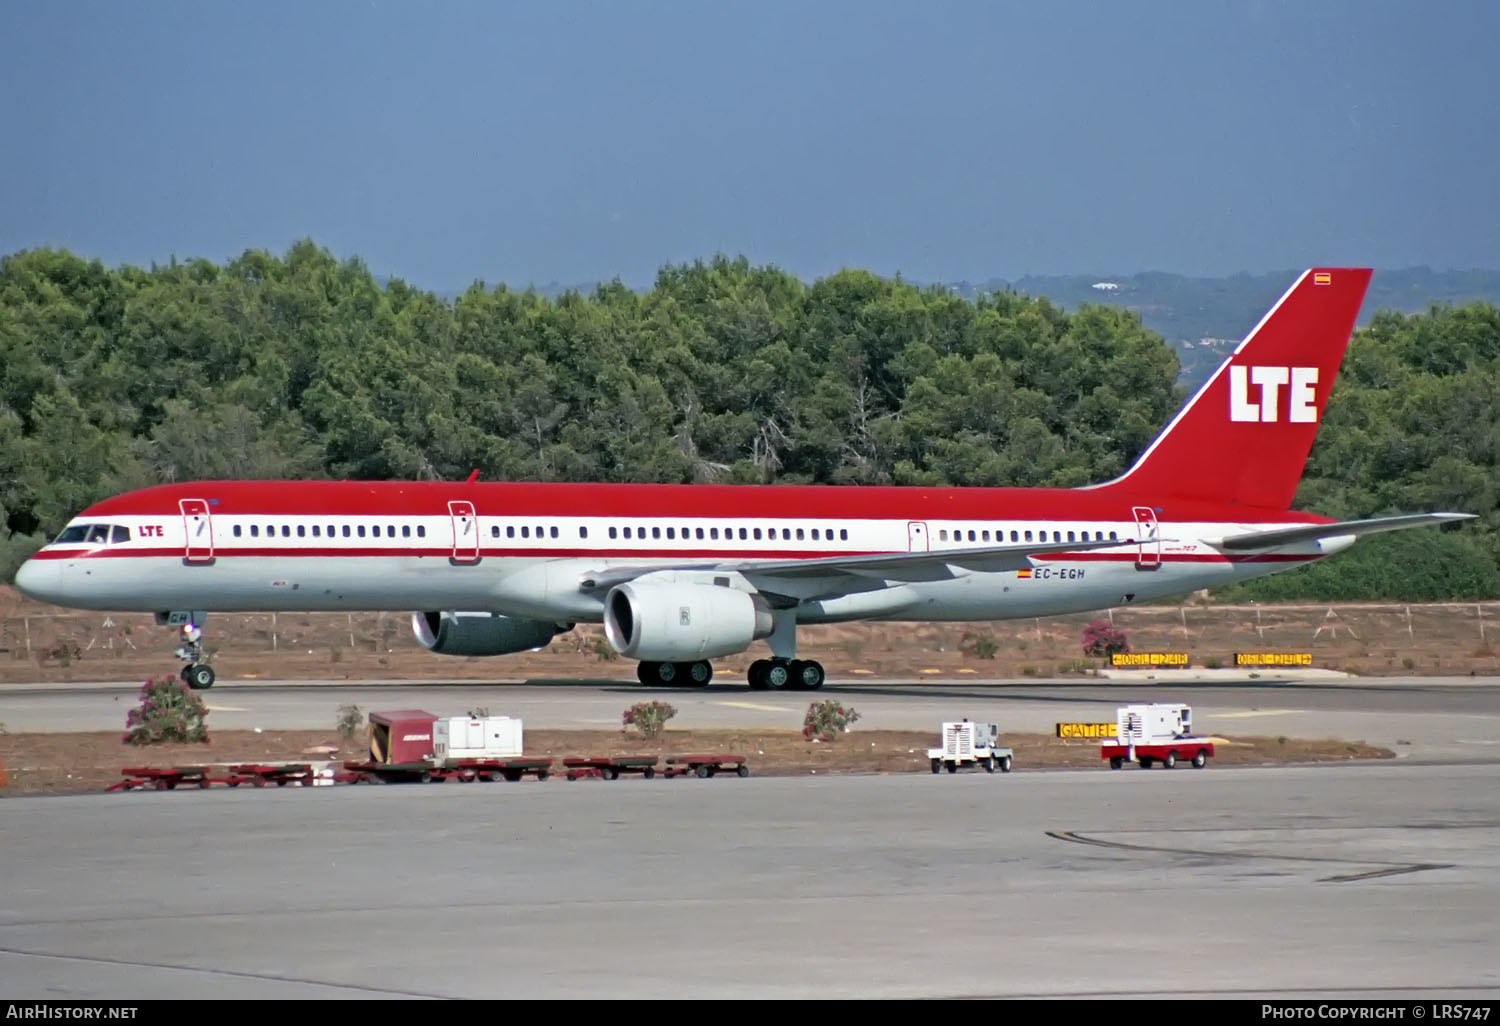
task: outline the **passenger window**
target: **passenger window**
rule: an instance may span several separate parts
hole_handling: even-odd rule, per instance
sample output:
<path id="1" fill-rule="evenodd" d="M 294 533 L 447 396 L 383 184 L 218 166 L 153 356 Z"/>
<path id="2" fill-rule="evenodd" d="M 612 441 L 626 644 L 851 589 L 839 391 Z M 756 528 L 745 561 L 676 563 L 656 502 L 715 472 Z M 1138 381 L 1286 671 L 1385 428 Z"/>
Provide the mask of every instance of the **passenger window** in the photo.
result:
<path id="1" fill-rule="evenodd" d="M 758 527 L 753 529 L 753 536 L 755 540 L 760 540 L 762 537 L 762 529 Z"/>
<path id="2" fill-rule="evenodd" d="M 1067 533 L 1067 541 L 1071 542 L 1075 541 L 1075 532 L 1070 529 Z"/>
<path id="3" fill-rule="evenodd" d="M 500 530 L 498 525 L 492 525 L 491 531 L 492 537 L 498 539 L 500 535 Z"/>
<path id="4" fill-rule="evenodd" d="M 800 541 L 804 539 L 804 530 L 800 527 L 796 529 L 796 539 Z"/>
<path id="5" fill-rule="evenodd" d="M 939 533 L 939 537 L 941 541 L 947 541 L 947 529 L 941 529 Z"/>
<path id="6" fill-rule="evenodd" d="M 699 540 L 703 540 L 705 536 L 703 528 L 699 527 L 695 529 L 696 533 L 696 538 Z"/>
<path id="7" fill-rule="evenodd" d="M 968 541 L 976 541 L 976 532 L 972 529 L 968 531 Z M 985 532 L 987 540 L 988 532 Z"/>
<path id="8" fill-rule="evenodd" d="M 719 536 L 719 529 L 716 527 L 711 527 L 710 530 L 710 536 L 711 540 L 718 540 Z"/>
<path id="9" fill-rule="evenodd" d="M 241 525 L 237 524 L 233 526 L 233 537 L 241 537 L 242 533 Z"/>
<path id="10" fill-rule="evenodd" d="M 581 539 L 586 539 L 588 536 L 588 532 L 586 526 L 580 526 L 579 531 L 579 535 Z"/>
<path id="11" fill-rule="evenodd" d="M 351 537 L 351 526 L 346 524 L 342 526 L 342 533 L 343 537 L 347 538 Z M 361 538 L 363 535 L 363 531 L 361 528 L 360 534 Z"/>
<path id="12" fill-rule="evenodd" d="M 529 526 L 523 525 L 521 528 L 521 538 L 529 538 L 530 533 Z"/>
<path id="13" fill-rule="evenodd" d="M 507 525 L 506 530 L 506 538 L 515 538 L 515 525 Z"/>
<path id="14" fill-rule="evenodd" d="M 615 539 L 617 536 L 617 531 L 616 527 L 612 526 L 608 530 L 608 537 L 611 539 Z"/>
<path id="15" fill-rule="evenodd" d="M 629 526 L 623 527 L 623 537 L 628 540 L 632 538 L 632 530 Z"/>
<path id="16" fill-rule="evenodd" d="M 402 538 L 408 538 L 411 536 L 410 524 L 402 524 Z M 492 537 L 498 537 L 498 526 L 492 526 Z"/>
<path id="17" fill-rule="evenodd" d="M 815 541 L 819 540 L 819 529 L 814 527 L 811 531 L 811 539 Z"/>
<path id="18" fill-rule="evenodd" d="M 365 525 L 357 525 L 357 533 L 358 537 L 363 538 L 365 537 L 366 531 Z"/>
<path id="19" fill-rule="evenodd" d="M 283 538 L 289 538 L 291 533 L 289 525 L 282 524 L 281 527 L 281 534 Z"/>
<path id="20" fill-rule="evenodd" d="M 840 540 L 848 540 L 848 534 L 847 529 L 840 529 Z"/>
<path id="21" fill-rule="evenodd" d="M 387 525 L 387 537 L 392 538 L 396 538 L 396 530 L 394 525 Z"/>
<path id="22" fill-rule="evenodd" d="M 1109 540 L 1113 541 L 1117 540 L 1117 535 L 1115 531 L 1109 531 Z"/>
<path id="23" fill-rule="evenodd" d="M 1054 529 L 1053 534 L 1053 538 L 1054 542 L 1059 543 L 1061 542 L 1061 532 Z"/>
<path id="24" fill-rule="evenodd" d="M 559 537 L 559 532 L 558 528 L 554 525 L 549 528 L 549 533 L 550 537 L 555 539 Z"/>
<path id="25" fill-rule="evenodd" d="M 313 524 L 312 527 L 312 535 L 315 539 L 321 537 L 320 530 L 320 525 Z"/>
<path id="26" fill-rule="evenodd" d="M 1011 542 L 1015 542 L 1019 541 L 1019 532 L 1013 529 L 1010 533 L 1010 538 Z M 1029 534 L 1028 539 L 1029 541 Z"/>
<path id="27" fill-rule="evenodd" d="M 1026 530 L 1024 534 L 1024 539 L 1026 542 L 1030 542 L 1033 540 L 1033 536 L 1032 531 Z"/>
<path id="28" fill-rule="evenodd" d="M 661 535 L 661 529 L 654 526 L 651 530 L 651 535 L 653 539 L 660 539 Z"/>
<path id="29" fill-rule="evenodd" d="M 250 525 L 250 537 L 259 537 L 258 525 Z"/>

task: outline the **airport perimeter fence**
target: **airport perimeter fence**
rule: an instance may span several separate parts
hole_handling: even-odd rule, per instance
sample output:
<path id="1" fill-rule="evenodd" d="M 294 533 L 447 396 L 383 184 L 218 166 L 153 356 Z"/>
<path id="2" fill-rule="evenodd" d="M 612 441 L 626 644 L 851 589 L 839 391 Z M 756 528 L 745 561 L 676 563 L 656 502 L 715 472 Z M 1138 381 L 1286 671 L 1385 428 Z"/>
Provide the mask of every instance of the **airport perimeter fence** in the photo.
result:
<path id="1" fill-rule="evenodd" d="M 799 654 L 836 666 L 893 666 L 901 655 L 932 665 L 1010 666 L 1040 674 L 1083 669 L 1081 634 L 1089 621 L 1102 618 L 1126 633 L 1133 651 L 1156 650 L 1189 653 L 1191 666 L 1232 666 L 1236 652 L 1311 652 L 1313 664 L 1359 673 L 1500 672 L 1500 602 L 1229 605 L 1191 603 L 1107 609 L 1085 614 L 975 623 L 861 623 L 804 627 L 799 630 Z M 335 676 L 408 664 L 412 657 L 435 660 L 414 638 L 410 613 L 348 613 L 210 614 L 205 625 L 205 642 L 215 655 Z M 25 680 L 27 668 L 71 671 L 117 664 L 123 676 L 137 665 L 159 668 L 175 647 L 174 628 L 156 625 L 152 615 L 69 611 L 33 612 L 0 610 L 0 679 Z M 581 625 L 539 650 L 506 658 L 525 658 L 530 672 L 544 672 L 549 663 L 614 661 L 598 625 Z M 494 664 L 494 660 L 446 659 L 436 665 Z"/>

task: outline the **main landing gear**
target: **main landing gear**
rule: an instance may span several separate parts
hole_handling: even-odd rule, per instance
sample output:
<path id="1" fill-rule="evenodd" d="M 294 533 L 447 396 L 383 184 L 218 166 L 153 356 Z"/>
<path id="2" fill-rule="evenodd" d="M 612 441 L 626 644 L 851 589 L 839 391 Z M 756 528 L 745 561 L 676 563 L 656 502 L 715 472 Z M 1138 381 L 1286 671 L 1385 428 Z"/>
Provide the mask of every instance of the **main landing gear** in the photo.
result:
<path id="1" fill-rule="evenodd" d="M 693 662 L 681 663 L 644 661 L 638 664 L 638 679 L 642 684 L 653 685 L 670 685 L 690 687 L 705 687 L 712 681 L 713 671 L 712 664 L 704 659 Z"/>
<path id="2" fill-rule="evenodd" d="M 770 660 L 756 660 L 750 667 L 747 675 L 751 690 L 819 690 L 827 679 L 824 669 L 817 661 L 775 658 Z"/>

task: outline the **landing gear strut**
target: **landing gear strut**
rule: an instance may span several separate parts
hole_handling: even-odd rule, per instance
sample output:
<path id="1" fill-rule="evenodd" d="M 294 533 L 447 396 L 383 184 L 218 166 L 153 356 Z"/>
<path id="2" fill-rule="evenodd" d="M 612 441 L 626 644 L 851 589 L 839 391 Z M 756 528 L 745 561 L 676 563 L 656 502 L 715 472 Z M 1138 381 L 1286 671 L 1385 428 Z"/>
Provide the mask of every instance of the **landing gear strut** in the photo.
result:
<path id="1" fill-rule="evenodd" d="M 175 651 L 176 657 L 190 661 L 183 668 L 181 675 L 184 682 L 193 690 L 211 688 L 215 680 L 215 673 L 206 661 L 207 657 L 202 644 L 202 626 L 193 622 L 183 623 L 181 630 L 184 644 Z"/>

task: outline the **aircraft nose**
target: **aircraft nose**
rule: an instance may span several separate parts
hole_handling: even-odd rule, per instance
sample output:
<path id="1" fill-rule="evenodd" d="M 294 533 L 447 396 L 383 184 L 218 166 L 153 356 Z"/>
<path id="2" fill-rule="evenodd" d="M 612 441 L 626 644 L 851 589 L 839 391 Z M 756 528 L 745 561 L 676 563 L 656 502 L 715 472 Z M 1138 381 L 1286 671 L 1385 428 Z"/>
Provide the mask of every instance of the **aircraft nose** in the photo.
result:
<path id="1" fill-rule="evenodd" d="M 55 602 L 59 600 L 61 569 L 60 564 L 54 560 L 43 560 L 29 559 L 16 572 L 14 583 L 17 590 L 28 597 L 38 601 Z"/>

